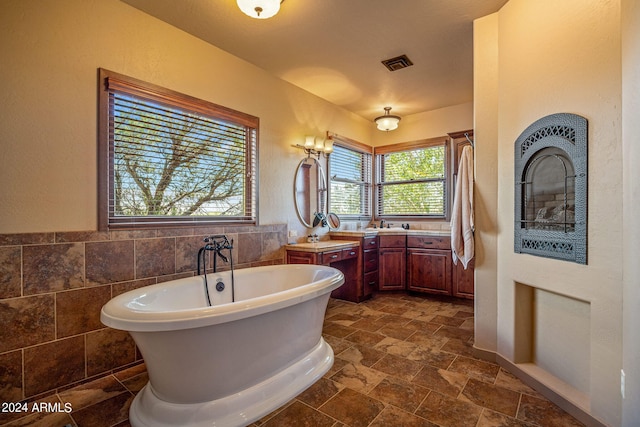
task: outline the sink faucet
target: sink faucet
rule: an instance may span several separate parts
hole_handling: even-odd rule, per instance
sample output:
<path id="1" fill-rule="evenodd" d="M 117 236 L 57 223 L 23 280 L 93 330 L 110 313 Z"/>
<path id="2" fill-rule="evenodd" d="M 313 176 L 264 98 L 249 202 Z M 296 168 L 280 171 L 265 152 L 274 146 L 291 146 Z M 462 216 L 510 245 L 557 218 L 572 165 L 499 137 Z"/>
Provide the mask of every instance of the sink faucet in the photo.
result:
<path id="1" fill-rule="evenodd" d="M 384 228 L 384 222 L 386 221 L 382 220 L 380 222 L 380 228 Z"/>

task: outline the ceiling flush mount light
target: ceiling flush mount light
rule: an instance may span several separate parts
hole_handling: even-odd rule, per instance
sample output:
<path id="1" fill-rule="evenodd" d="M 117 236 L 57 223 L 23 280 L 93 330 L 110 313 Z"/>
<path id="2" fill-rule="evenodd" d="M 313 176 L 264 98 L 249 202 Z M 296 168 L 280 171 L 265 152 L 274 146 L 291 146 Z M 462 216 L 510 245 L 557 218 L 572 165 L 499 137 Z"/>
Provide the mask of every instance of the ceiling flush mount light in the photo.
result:
<path id="1" fill-rule="evenodd" d="M 237 0 L 237 4 L 241 11 L 252 18 L 261 19 L 267 19 L 272 17 L 277 14 L 280 8 L 281 0 Z"/>
<path id="2" fill-rule="evenodd" d="M 374 119 L 378 129 L 382 131 L 391 131 L 397 129 L 399 122 L 402 119 L 398 116 L 394 115 L 390 115 L 391 107 L 384 107 L 385 114 Z"/>

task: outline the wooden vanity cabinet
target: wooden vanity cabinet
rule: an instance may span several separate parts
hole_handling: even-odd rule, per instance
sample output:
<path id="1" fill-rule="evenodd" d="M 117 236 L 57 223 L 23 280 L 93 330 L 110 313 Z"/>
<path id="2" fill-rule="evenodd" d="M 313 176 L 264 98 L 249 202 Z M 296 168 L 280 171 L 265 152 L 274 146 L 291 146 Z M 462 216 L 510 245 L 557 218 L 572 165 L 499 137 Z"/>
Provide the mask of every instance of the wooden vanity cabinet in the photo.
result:
<path id="1" fill-rule="evenodd" d="M 408 270 L 407 290 L 424 292 L 445 295 L 452 295 L 452 260 L 450 246 L 450 237 L 446 236 L 408 236 L 407 243 L 407 259 Z"/>
<path id="2" fill-rule="evenodd" d="M 453 296 L 463 298 L 473 299 L 475 294 L 474 283 L 474 277 L 475 258 L 474 257 L 467 266 L 466 270 L 460 261 L 453 265 L 453 287 L 452 292 Z"/>
<path id="3" fill-rule="evenodd" d="M 379 236 L 366 236 L 361 237 L 351 236 L 343 236 L 337 235 L 332 237 L 333 240 L 352 240 L 359 241 L 360 245 L 359 250 L 361 251 L 360 256 L 362 262 L 358 269 L 361 271 L 360 284 L 361 282 L 361 293 L 358 295 L 356 303 L 362 301 L 371 297 L 374 291 L 378 290 L 379 276 Z"/>
<path id="4" fill-rule="evenodd" d="M 405 290 L 406 286 L 406 235 L 381 235 L 379 245 L 379 290 L 383 291 L 398 290 Z"/>
<path id="5" fill-rule="evenodd" d="M 286 264 L 306 264 L 327 265 L 339 269 L 344 275 L 345 279 L 345 283 L 331 293 L 332 297 L 355 302 L 361 301 L 362 289 L 361 260 L 359 248 L 354 246 L 345 248 L 333 249 L 329 249 L 314 252 L 288 249 L 286 251 Z"/>
<path id="6" fill-rule="evenodd" d="M 357 303 L 368 298 L 376 291 L 400 291 L 404 290 L 474 299 L 474 259 L 465 271 L 460 262 L 453 264 L 451 252 L 450 236 L 417 233 L 404 235 L 379 233 L 377 236 L 373 235 L 356 236 L 350 235 L 332 235 L 332 240 L 349 240 L 359 242 L 360 246 L 353 249 L 359 253 L 358 277 L 354 280 L 358 281 L 358 291 L 340 297 Z M 336 258 L 345 254 L 328 254 L 312 263 L 328 263 L 340 265 Z M 299 255 L 303 258 L 294 262 L 302 262 L 306 255 Z"/>

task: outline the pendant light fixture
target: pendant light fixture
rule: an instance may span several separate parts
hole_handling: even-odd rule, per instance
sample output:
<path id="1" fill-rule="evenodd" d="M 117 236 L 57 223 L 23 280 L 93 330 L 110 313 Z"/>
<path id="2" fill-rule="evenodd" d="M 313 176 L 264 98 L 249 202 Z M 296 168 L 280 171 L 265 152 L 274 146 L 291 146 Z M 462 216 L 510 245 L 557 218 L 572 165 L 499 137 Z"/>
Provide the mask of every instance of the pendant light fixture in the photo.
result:
<path id="1" fill-rule="evenodd" d="M 399 122 L 402 119 L 398 116 L 394 115 L 390 115 L 391 107 L 384 107 L 385 113 L 383 116 L 378 117 L 374 120 L 376 124 L 378 129 L 382 131 L 391 131 L 397 129 Z"/>
<path id="2" fill-rule="evenodd" d="M 252 18 L 261 19 L 267 19 L 276 15 L 280 8 L 281 0 L 237 0 L 237 4 L 241 11 Z"/>

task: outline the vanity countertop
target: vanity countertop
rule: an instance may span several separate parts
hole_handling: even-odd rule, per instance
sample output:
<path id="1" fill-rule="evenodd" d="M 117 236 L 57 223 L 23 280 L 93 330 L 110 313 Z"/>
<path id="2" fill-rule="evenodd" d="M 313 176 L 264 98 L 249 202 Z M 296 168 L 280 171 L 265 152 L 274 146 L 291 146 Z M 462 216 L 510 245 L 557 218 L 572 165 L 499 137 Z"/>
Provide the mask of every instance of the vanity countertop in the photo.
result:
<path id="1" fill-rule="evenodd" d="M 436 230 L 411 229 L 407 230 L 400 228 L 369 229 L 332 231 L 330 233 L 331 236 L 345 236 L 364 237 L 382 235 L 397 235 L 420 236 L 450 236 L 450 231 Z"/>
<path id="2" fill-rule="evenodd" d="M 365 229 L 358 230 L 350 230 L 330 231 L 329 236 L 347 236 L 360 237 L 377 236 L 378 234 L 377 230 Z"/>
<path id="3" fill-rule="evenodd" d="M 339 240 L 328 240 L 312 243 L 305 243 L 289 244 L 285 245 L 285 250 L 291 250 L 307 252 L 312 252 L 316 253 L 323 252 L 336 249 L 343 249 L 358 246 L 361 244 L 357 241 Z"/>

